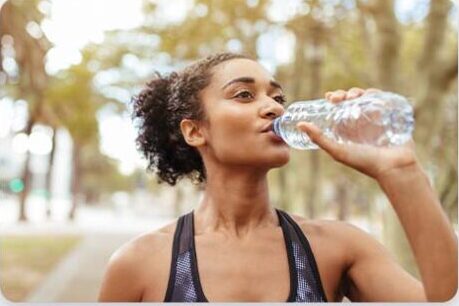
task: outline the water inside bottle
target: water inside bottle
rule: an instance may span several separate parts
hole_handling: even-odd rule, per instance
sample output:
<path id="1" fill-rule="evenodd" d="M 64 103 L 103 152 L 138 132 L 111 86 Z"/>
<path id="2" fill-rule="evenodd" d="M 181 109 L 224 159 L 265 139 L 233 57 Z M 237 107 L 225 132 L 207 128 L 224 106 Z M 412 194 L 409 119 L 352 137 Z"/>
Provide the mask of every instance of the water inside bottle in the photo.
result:
<path id="1" fill-rule="evenodd" d="M 307 135 L 296 128 L 298 122 L 303 121 L 313 123 L 321 129 L 326 136 L 340 143 L 357 143 L 378 146 L 388 146 L 401 145 L 410 139 L 414 126 L 412 107 L 403 96 L 386 92 L 379 92 L 365 95 L 355 99 L 346 101 L 335 105 L 326 100 L 318 100 L 293 103 L 282 117 L 276 119 L 274 123 L 274 131 L 279 135 L 292 147 L 298 149 L 318 149 L 317 145 L 312 142 Z"/>

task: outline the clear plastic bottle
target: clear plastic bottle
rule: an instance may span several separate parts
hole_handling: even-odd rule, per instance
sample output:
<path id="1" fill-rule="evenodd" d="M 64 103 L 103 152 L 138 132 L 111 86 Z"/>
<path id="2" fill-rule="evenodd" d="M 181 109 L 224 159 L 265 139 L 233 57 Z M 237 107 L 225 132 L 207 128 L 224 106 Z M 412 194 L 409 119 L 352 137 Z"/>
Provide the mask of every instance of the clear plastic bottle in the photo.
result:
<path id="1" fill-rule="evenodd" d="M 368 144 L 376 146 L 395 146 L 403 144 L 410 139 L 414 128 L 413 109 L 406 98 L 397 94 L 389 92 L 372 92 L 353 99 L 334 104 L 325 99 L 296 102 L 290 105 L 282 116 L 275 119 L 273 126 L 274 132 L 293 148 L 306 150 L 320 148 L 310 140 L 306 133 L 302 132 L 296 128 L 297 123 L 303 121 L 313 123 L 321 129 L 325 135 L 340 143 L 350 143 Z"/>

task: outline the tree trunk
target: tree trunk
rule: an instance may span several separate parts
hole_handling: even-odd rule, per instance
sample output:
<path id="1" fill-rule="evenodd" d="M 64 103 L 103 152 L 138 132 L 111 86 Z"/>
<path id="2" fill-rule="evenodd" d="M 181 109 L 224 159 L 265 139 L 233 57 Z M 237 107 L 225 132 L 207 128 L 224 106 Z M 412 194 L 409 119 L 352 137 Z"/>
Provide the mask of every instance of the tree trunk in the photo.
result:
<path id="1" fill-rule="evenodd" d="M 19 196 L 19 221 L 27 221 L 26 210 L 26 203 L 30 189 L 31 177 L 32 175 L 29 168 L 30 166 L 30 152 L 28 151 L 27 150 L 24 168 L 22 177 L 23 183 L 24 186 L 22 191 Z M 26 134 L 30 136 L 30 133 Z"/>
<path id="2" fill-rule="evenodd" d="M 22 191 L 19 195 L 19 216 L 18 221 L 27 221 L 26 210 L 26 202 L 29 194 L 31 181 L 32 177 L 32 173 L 30 171 L 30 165 L 31 153 L 27 148 L 25 162 L 22 177 L 24 187 Z M 35 113 L 31 113 L 31 117 L 30 117 L 25 130 L 25 134 L 29 137 L 31 134 L 32 129 L 35 123 Z"/>
<path id="3" fill-rule="evenodd" d="M 400 43 L 401 42 L 399 30 L 399 25 L 394 12 L 394 0 L 376 0 L 370 7 L 370 11 L 374 18 L 377 29 L 377 44 L 376 48 L 377 70 L 379 87 L 384 90 L 396 91 L 400 80 L 398 80 L 398 66 Z"/>
<path id="4" fill-rule="evenodd" d="M 19 196 L 19 206 L 20 204 L 19 213 L 19 221 L 27 221 L 26 210 L 26 202 L 29 194 L 32 175 L 30 172 L 30 160 L 31 154 L 27 148 L 25 163 L 22 178 L 24 186 L 23 190 Z M 33 127 L 39 120 L 41 118 L 43 105 L 43 98 L 40 92 L 35 95 L 36 102 L 29 104 L 29 118 L 24 132 L 29 138 L 31 134 Z"/>
<path id="5" fill-rule="evenodd" d="M 415 130 L 417 139 L 423 142 L 428 142 L 432 135 L 437 135 L 441 125 L 441 113 L 442 99 L 452 80 L 457 79 L 457 43 L 455 52 L 450 52 L 450 58 L 446 60 L 442 60 L 440 55 L 444 46 L 448 19 L 448 14 L 452 5 L 451 1 L 447 0 L 430 1 L 431 4 L 426 26 L 423 48 L 418 63 L 419 74 L 418 81 L 418 91 L 416 97 L 417 102 L 415 111 L 417 126 L 426 126 L 430 127 Z M 426 156 L 430 156 L 435 148 L 430 147 L 430 150 L 426 152 Z"/>
<path id="6" fill-rule="evenodd" d="M 440 167 L 449 169 L 438 173 L 436 180 L 440 182 L 437 189 L 444 209 L 457 221 L 457 162 L 448 162 L 448 155 L 452 154 L 453 158 L 457 161 L 457 149 L 451 151 L 444 148 L 453 141 L 457 144 L 457 134 L 453 135 L 441 130 L 457 127 L 457 114 L 454 124 L 445 124 L 445 113 L 449 111 L 457 113 L 457 108 L 445 111 L 446 94 L 457 77 L 458 70 L 457 41 L 455 49 L 447 50 L 445 45 L 448 26 L 448 15 L 453 3 L 447 0 L 430 1 L 429 15 L 426 20 L 426 27 L 422 51 L 418 61 L 419 76 L 417 80 L 419 89 L 416 95 L 415 117 L 416 119 L 415 140 L 427 144 L 421 157 Z"/>
<path id="7" fill-rule="evenodd" d="M 56 142 L 56 130 L 57 129 L 53 128 L 52 141 L 52 146 L 51 151 L 49 157 L 49 162 L 48 171 L 46 177 L 46 193 L 47 191 L 46 198 L 46 215 L 47 219 L 51 219 L 51 191 L 52 175 L 54 164 L 54 157 Z"/>
<path id="8" fill-rule="evenodd" d="M 424 42 L 421 55 L 418 62 L 418 68 L 421 70 L 430 70 L 435 67 L 436 61 L 438 59 L 438 55 L 444 41 L 448 19 L 448 13 L 452 5 L 452 1 L 448 0 L 431 0 L 429 14 L 427 18 L 427 27 L 425 33 Z"/>
<path id="9" fill-rule="evenodd" d="M 73 174 L 72 183 L 71 187 L 72 197 L 72 205 L 68 216 L 69 220 L 75 220 L 76 211 L 78 206 L 81 182 L 80 183 L 81 177 L 81 163 L 80 165 L 81 157 L 81 146 L 75 141 L 73 148 L 73 168 L 72 166 Z"/>

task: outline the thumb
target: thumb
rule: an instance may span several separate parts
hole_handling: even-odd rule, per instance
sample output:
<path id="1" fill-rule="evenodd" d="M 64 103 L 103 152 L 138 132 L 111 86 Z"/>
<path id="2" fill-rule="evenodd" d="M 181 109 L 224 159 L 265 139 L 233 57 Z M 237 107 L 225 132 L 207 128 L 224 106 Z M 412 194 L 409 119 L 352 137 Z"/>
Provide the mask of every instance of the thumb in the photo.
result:
<path id="1" fill-rule="evenodd" d="M 332 154 L 338 150 L 338 145 L 336 142 L 324 135 L 323 131 L 318 127 L 312 123 L 308 122 L 299 122 L 296 127 L 301 131 L 306 133 L 311 140 L 321 148 L 326 151 Z"/>

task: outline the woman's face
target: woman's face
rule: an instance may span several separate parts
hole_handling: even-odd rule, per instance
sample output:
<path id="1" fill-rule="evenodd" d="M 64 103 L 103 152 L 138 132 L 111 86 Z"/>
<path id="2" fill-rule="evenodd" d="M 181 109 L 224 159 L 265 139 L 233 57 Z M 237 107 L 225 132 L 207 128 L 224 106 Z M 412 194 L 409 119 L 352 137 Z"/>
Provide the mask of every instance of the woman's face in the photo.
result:
<path id="1" fill-rule="evenodd" d="M 274 119 L 283 114 L 284 95 L 280 86 L 264 68 L 257 62 L 247 59 L 234 59 L 221 63 L 213 68 L 211 83 L 200 93 L 206 117 L 205 122 L 202 127 L 205 140 L 204 153 L 212 156 L 216 161 L 234 166 L 242 166 L 266 169 L 282 166 L 289 161 L 289 147 L 277 136 L 271 131 L 271 125 Z"/>

